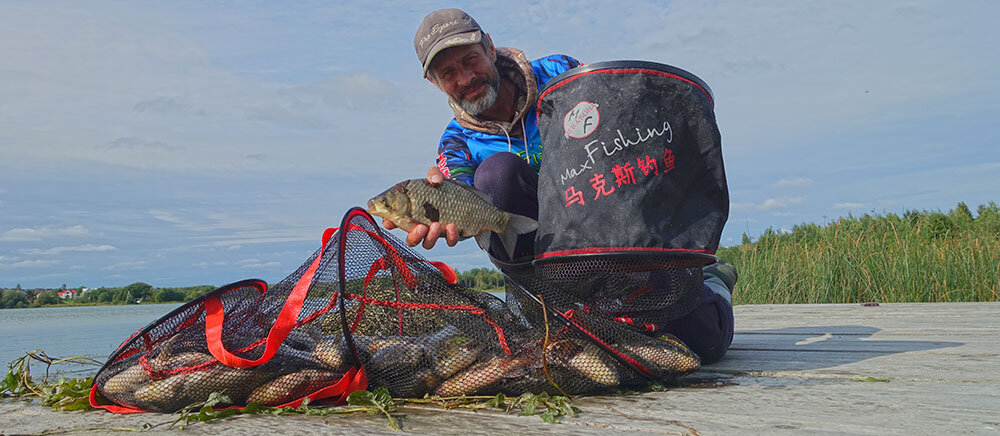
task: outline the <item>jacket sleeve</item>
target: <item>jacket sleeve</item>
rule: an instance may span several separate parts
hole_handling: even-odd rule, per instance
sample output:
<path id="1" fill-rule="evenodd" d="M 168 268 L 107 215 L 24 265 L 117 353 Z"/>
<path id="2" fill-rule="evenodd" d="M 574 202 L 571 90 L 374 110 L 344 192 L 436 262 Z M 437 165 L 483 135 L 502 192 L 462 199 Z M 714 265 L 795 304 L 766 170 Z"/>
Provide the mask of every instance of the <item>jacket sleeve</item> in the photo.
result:
<path id="1" fill-rule="evenodd" d="M 533 71 L 540 86 L 545 83 L 550 79 L 570 69 L 584 64 L 572 57 L 560 54 L 554 54 L 540 59 L 533 63 Z"/>
<path id="2" fill-rule="evenodd" d="M 438 149 L 437 165 L 445 177 L 473 186 L 475 169 L 479 166 L 473 159 L 469 150 L 466 137 L 454 120 L 447 127 L 441 139 Z"/>

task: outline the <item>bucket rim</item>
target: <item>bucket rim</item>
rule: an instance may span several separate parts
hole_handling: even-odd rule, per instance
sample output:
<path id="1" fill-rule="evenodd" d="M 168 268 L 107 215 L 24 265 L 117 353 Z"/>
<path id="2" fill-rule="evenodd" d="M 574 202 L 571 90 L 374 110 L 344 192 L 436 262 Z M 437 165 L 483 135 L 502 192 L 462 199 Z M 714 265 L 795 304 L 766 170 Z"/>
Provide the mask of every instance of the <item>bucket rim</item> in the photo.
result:
<path id="1" fill-rule="evenodd" d="M 714 102 L 714 94 L 710 87 L 700 78 L 689 71 L 670 65 L 650 61 L 636 60 L 615 60 L 611 61 L 605 61 L 582 65 L 566 71 L 550 79 L 539 91 L 539 103 L 552 88 L 573 77 L 583 74 L 613 70 L 649 70 L 676 76 L 691 82 L 705 92 L 710 101 Z"/>

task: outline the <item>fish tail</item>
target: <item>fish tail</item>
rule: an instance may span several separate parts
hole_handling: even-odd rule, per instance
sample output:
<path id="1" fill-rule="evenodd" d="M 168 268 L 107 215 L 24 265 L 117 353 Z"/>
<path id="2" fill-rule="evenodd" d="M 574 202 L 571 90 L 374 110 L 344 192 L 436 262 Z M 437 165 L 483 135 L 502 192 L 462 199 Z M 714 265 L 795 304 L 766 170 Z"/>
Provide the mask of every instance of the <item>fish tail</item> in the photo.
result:
<path id="1" fill-rule="evenodd" d="M 508 213 L 509 218 L 505 230 L 498 234 L 502 244 L 508 255 L 509 259 L 513 260 L 513 254 L 519 235 L 529 233 L 538 229 L 538 222 L 531 218 L 516 214 Z"/>

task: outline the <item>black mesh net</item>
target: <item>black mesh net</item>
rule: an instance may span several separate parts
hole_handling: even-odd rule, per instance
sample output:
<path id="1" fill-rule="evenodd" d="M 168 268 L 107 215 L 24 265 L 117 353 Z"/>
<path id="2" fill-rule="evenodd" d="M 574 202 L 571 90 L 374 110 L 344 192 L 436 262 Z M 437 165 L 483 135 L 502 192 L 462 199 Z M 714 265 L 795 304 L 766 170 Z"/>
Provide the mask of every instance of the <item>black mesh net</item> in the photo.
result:
<path id="1" fill-rule="evenodd" d="M 465 394 L 582 393 L 654 380 L 670 380 L 699 368 L 699 358 L 674 337 L 645 335 L 646 326 L 690 309 L 698 301 L 689 290 L 701 286 L 701 268 L 676 259 L 593 258 L 570 262 L 552 262 L 508 279 L 506 300 L 457 285 L 454 272 L 446 265 L 424 259 L 382 230 L 364 210 L 354 209 L 346 215 L 339 231 L 324 234 L 324 246 L 289 277 L 270 287 L 256 279 L 227 285 L 182 306 L 136 333 L 115 351 L 95 378 L 95 390 L 115 404 L 108 405 L 92 395 L 92 404 L 114 411 L 172 411 L 206 400 L 213 391 L 227 395 L 231 405 L 243 406 L 254 402 L 270 406 L 297 405 L 302 399 L 342 401 L 354 390 L 383 386 L 395 397 L 458 396 Z M 596 292 L 600 289 L 617 289 L 614 293 Z"/>

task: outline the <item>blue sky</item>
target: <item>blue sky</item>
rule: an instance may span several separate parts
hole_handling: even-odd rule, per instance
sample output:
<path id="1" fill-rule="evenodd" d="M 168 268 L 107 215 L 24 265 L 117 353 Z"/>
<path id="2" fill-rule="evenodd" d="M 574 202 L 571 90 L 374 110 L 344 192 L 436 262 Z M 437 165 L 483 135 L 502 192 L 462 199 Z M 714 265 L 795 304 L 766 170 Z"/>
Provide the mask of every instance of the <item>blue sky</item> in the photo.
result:
<path id="1" fill-rule="evenodd" d="M 530 59 L 561 52 L 588 63 L 620 59 L 640 59 L 670 64 L 695 73 L 713 88 L 733 205 L 721 244 L 737 244 L 743 231 L 755 237 L 767 228 L 786 229 L 803 222 L 825 223 L 849 213 L 948 210 L 961 200 L 973 207 L 994 200 L 1000 181 L 1000 135 L 994 127 L 1000 116 L 1000 59 L 995 48 L 1000 3 L 989 1 L 629 1 L 511 1 L 503 2 L 106 2 L 0 2 L 0 199 L 0 287 L 119 286 L 142 280 L 155 286 L 220 285 L 253 276 L 275 282 L 295 270 L 318 246 L 323 229 L 337 225 L 345 212 L 399 180 L 422 176 L 434 161 L 437 140 L 451 116 L 444 95 L 423 79 L 412 46 L 413 33 L 425 13 L 440 7 L 460 6 L 474 16 L 499 45 L 522 48 Z M 423 253 L 461 270 L 489 265 L 472 240 Z"/>

